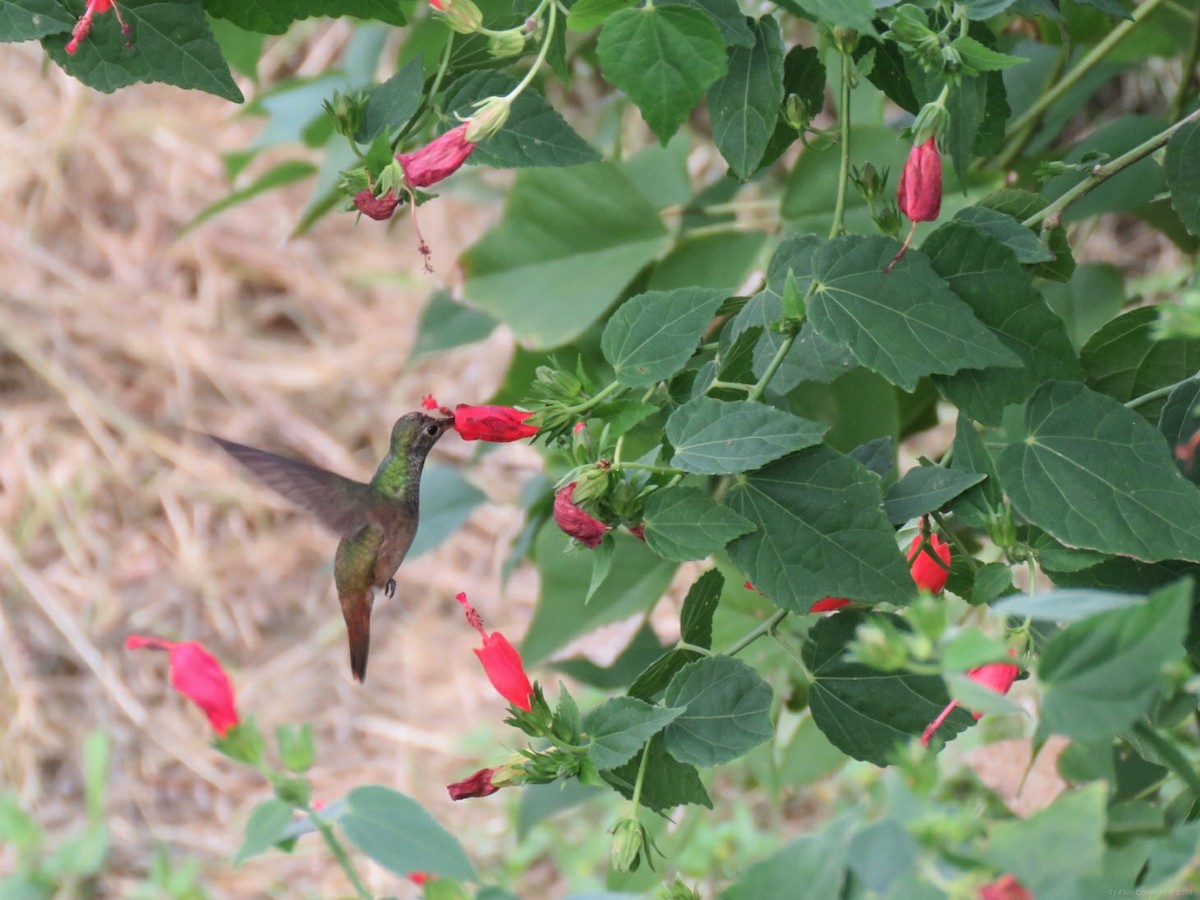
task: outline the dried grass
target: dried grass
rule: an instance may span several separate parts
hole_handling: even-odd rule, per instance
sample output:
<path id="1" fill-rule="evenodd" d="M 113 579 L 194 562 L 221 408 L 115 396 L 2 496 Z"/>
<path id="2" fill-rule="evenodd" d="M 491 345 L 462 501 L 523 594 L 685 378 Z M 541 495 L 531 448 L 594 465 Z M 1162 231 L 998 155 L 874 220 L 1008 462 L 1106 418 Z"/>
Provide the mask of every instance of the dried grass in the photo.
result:
<path id="1" fill-rule="evenodd" d="M 271 856 L 230 867 L 248 809 L 268 794 L 262 782 L 209 749 L 204 720 L 166 686 L 165 658 L 121 649 L 130 631 L 201 640 L 232 669 L 241 708 L 269 732 L 279 723 L 311 720 L 318 735 L 317 797 L 329 800 L 362 783 L 380 782 L 415 795 L 460 834 L 504 834 L 505 803 L 451 805 L 442 787 L 483 761 L 460 747 L 460 735 L 486 721 L 501 735 L 500 708 L 469 653 L 475 637 L 462 623 L 453 593 L 468 589 L 493 627 L 522 634 L 534 585 L 529 573 L 518 573 L 502 606 L 496 559 L 518 523 L 511 507 L 484 506 L 454 540 L 400 570 L 398 600 L 377 603 L 370 679 L 364 689 L 351 682 L 330 568 L 335 540 L 240 474 L 221 454 L 188 437 L 188 429 L 212 431 L 300 455 L 351 476 L 367 477 L 384 451 L 392 420 L 430 391 L 446 402 L 479 400 L 490 393 L 508 358 L 508 338 L 406 368 L 420 307 L 462 248 L 487 226 L 483 214 L 448 195 L 422 208 L 422 228 L 434 249 L 438 276 L 424 276 L 410 224 L 388 228 L 335 215 L 300 240 L 285 240 L 306 198 L 302 188 L 264 195 L 174 241 L 179 226 L 227 190 L 217 152 L 243 148 L 256 127 L 215 97 L 158 86 L 138 86 L 107 97 L 83 88 L 53 68 L 42 71 L 40 50 L 31 44 L 0 54 L 0 155 L 0 493 L 0 778 L 56 833 L 78 826 L 82 815 L 79 750 L 85 731 L 104 727 L 114 740 L 108 819 L 112 827 L 114 872 L 102 890 L 120 897 L 145 873 L 158 843 L 200 859 L 215 896 L 332 896 L 347 893 L 345 881 L 315 841 L 304 841 L 293 857 Z M 537 455 L 513 446 L 488 457 L 503 502 L 538 465 Z M 368 882 L 381 892 L 405 892 L 403 880 L 367 864 Z M 471 448 L 447 439 L 434 458 L 463 461 Z"/>

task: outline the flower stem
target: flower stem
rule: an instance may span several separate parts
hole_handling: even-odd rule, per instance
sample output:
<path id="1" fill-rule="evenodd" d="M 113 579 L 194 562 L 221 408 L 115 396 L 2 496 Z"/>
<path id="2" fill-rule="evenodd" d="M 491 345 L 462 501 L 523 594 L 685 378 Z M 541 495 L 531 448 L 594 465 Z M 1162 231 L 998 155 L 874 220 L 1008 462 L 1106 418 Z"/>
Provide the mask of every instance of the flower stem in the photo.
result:
<path id="1" fill-rule="evenodd" d="M 511 102 L 523 92 L 536 75 L 546 58 L 553 39 L 557 13 L 557 4 L 550 1 L 548 5 L 549 9 L 547 18 L 545 38 L 540 48 L 537 56 L 532 66 L 522 79 L 503 99 Z"/>
<path id="2" fill-rule="evenodd" d="M 644 747 L 635 783 L 631 797 L 631 813 L 634 818 L 638 818 L 638 807 L 640 802 L 640 798 L 648 765 L 650 743 L 648 740 Z"/>
<path id="3" fill-rule="evenodd" d="M 623 462 L 614 457 L 613 468 L 622 470 L 631 469 L 672 476 L 683 474 L 683 470 L 667 466 L 659 466 L 650 464 L 633 462 Z"/>
<path id="4" fill-rule="evenodd" d="M 780 366 L 796 339 L 797 334 L 791 334 L 784 339 L 770 363 L 757 383 L 748 391 L 747 400 L 754 401 L 761 397 L 770 381 Z"/>
<path id="5" fill-rule="evenodd" d="M 724 655 L 731 656 L 735 655 L 759 638 L 773 631 L 789 614 L 788 610 L 779 608 L 769 617 L 733 644 L 725 651 Z"/>
<path id="6" fill-rule="evenodd" d="M 308 804 L 304 804 L 300 807 L 314 824 L 339 864 L 354 889 L 359 900 L 372 900 L 372 896 L 363 883 L 348 855 L 328 823 Z"/>
<path id="7" fill-rule="evenodd" d="M 590 398 L 575 406 L 567 408 L 565 412 L 571 414 L 575 414 L 585 412 L 597 406 L 622 387 L 619 382 L 613 381 Z"/>
<path id="8" fill-rule="evenodd" d="M 1155 389 L 1128 401 L 1124 405 L 1131 410 L 1135 409 L 1144 404 L 1168 395 L 1181 384 L 1195 377 L 1191 375 L 1188 379 Z"/>
<path id="9" fill-rule="evenodd" d="M 840 139 L 840 163 L 838 185 L 833 220 L 829 234 L 830 240 L 845 233 L 844 218 L 850 168 L 850 109 L 852 58 L 849 51 L 841 50 L 842 57 L 839 114 Z"/>
<path id="10" fill-rule="evenodd" d="M 1023 224 L 1030 228 L 1049 219 L 1054 225 L 1062 211 L 1087 194 L 1104 181 L 1144 158 L 1165 145 L 1174 133 L 1185 124 L 1200 120 L 1200 110 L 1197 110 L 1163 131 L 1111 161 L 1093 168 L 1090 175 L 1038 212 L 1026 219 Z"/>

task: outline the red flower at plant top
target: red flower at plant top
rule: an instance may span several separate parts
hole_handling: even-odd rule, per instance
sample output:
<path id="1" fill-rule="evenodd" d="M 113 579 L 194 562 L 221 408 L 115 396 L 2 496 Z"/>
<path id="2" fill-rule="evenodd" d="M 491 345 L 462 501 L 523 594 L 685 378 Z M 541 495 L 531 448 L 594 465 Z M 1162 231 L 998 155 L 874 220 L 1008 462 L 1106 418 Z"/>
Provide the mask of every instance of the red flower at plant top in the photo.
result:
<path id="1" fill-rule="evenodd" d="M 943 590 L 948 578 L 951 559 L 950 547 L 935 534 L 930 535 L 929 544 L 945 566 L 938 563 L 930 553 L 928 547 L 918 552 L 922 542 L 922 535 L 918 534 L 913 540 L 906 555 L 910 565 L 910 571 L 914 581 L 920 589 L 936 594 Z"/>
<path id="2" fill-rule="evenodd" d="M 390 219 L 400 202 L 391 188 L 381 197 L 377 197 L 367 188 L 355 194 L 354 199 L 354 205 L 358 211 L 369 218 L 380 221 Z"/>
<path id="3" fill-rule="evenodd" d="M 942 161 L 934 138 L 930 137 L 926 142 L 911 149 L 899 181 L 897 192 L 897 206 L 913 222 L 933 221 L 938 218 L 942 196 Z"/>
<path id="4" fill-rule="evenodd" d="M 129 26 L 121 19 L 120 12 L 113 0 L 88 0 L 84 13 L 77 22 L 73 30 L 71 39 L 65 47 L 66 52 L 71 55 L 76 53 L 81 42 L 85 40 L 91 30 L 93 17 L 107 12 L 111 9 L 114 13 L 120 25 L 123 35 L 128 36 L 131 30 Z"/>
<path id="5" fill-rule="evenodd" d="M 465 593 L 460 592 L 455 598 L 464 608 L 467 621 L 478 631 L 483 640 L 483 647 L 474 651 L 483 665 L 487 677 L 499 694 L 515 706 L 527 712 L 531 710 L 530 698 L 534 690 L 524 670 L 522 661 L 518 652 L 500 632 L 488 633 L 484 628 L 479 614 L 469 603 Z"/>
<path id="6" fill-rule="evenodd" d="M 180 693 L 194 702 L 206 715 L 211 726 L 218 736 L 224 737 L 228 730 L 239 723 L 231 682 L 220 664 L 200 643 L 192 641 L 177 642 L 155 637 L 129 635 L 124 643 L 127 649 L 150 648 L 168 650 L 172 686 Z"/>
<path id="7" fill-rule="evenodd" d="M 969 670 L 968 677 L 980 684 L 1002 695 L 1007 694 L 1019 673 L 1019 668 L 1015 664 L 993 663 Z M 925 730 L 921 737 L 921 743 L 927 746 L 932 736 L 958 704 L 958 700 L 952 700 Z M 973 717 L 977 720 L 982 717 L 982 713 L 974 712 Z M 1015 650 L 1009 649 L 1010 656 L 1016 657 Z"/>
<path id="8" fill-rule="evenodd" d="M 534 413 L 518 410 L 510 407 L 495 405 L 475 406 L 460 404 L 454 410 L 454 428 L 464 440 L 482 440 L 492 442 L 511 442 L 536 435 L 539 428 L 523 423 Z"/>
<path id="9" fill-rule="evenodd" d="M 553 508 L 553 514 L 556 523 L 564 533 L 590 548 L 594 548 L 600 544 L 609 528 L 605 523 L 587 513 L 573 502 L 573 493 L 576 483 L 572 482 L 556 492 Z"/>
<path id="10" fill-rule="evenodd" d="M 414 188 L 428 187 L 439 182 L 455 172 L 464 163 L 475 147 L 474 143 L 466 140 L 467 123 L 463 123 L 439 136 L 423 147 L 409 154 L 397 154 L 396 158 L 404 172 L 407 184 Z"/>
<path id="11" fill-rule="evenodd" d="M 978 893 L 978 900 L 1033 900 L 1033 895 L 1011 874 L 1005 874 L 992 883 L 980 887 Z"/>
<path id="12" fill-rule="evenodd" d="M 489 796 L 499 790 L 499 786 L 493 783 L 493 776 L 496 770 L 492 768 L 486 768 L 478 771 L 466 779 L 447 785 L 450 798 L 455 801 L 463 799 L 474 798 Z"/>

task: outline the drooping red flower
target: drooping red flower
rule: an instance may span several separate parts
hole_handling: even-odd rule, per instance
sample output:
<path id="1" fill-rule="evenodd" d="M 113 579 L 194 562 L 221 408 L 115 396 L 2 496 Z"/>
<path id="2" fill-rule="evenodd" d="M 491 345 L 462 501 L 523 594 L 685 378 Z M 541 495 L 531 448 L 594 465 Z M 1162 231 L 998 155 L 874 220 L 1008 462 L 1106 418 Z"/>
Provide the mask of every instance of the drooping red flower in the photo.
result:
<path id="1" fill-rule="evenodd" d="M 399 203 L 394 191 L 390 189 L 381 197 L 377 197 L 367 188 L 355 194 L 353 203 L 358 211 L 369 218 L 376 220 L 387 220 L 393 215 Z"/>
<path id="2" fill-rule="evenodd" d="M 476 406 L 460 404 L 454 410 L 454 428 L 464 440 L 482 440 L 492 442 L 511 442 L 536 435 L 539 428 L 523 423 L 534 413 L 497 405 Z"/>
<path id="3" fill-rule="evenodd" d="M 500 632 L 487 632 L 478 613 L 468 601 L 465 593 L 460 592 L 455 598 L 464 608 L 467 621 L 478 631 L 483 640 L 483 647 L 474 651 L 483 665 L 487 677 L 499 694 L 515 706 L 527 712 L 531 710 L 530 698 L 533 692 L 532 686 L 523 668 L 523 664 L 519 653 Z"/>
<path id="4" fill-rule="evenodd" d="M 980 684 L 1002 695 L 1007 694 L 1019 673 L 1019 668 L 1016 664 L 992 663 L 968 671 L 968 677 Z M 958 704 L 958 700 L 952 700 L 925 730 L 921 737 L 921 743 L 927 746 L 933 735 Z M 972 712 L 973 717 L 977 720 L 983 716 L 981 712 Z M 1009 655 L 1015 657 L 1015 650 L 1009 649 Z"/>
<path id="5" fill-rule="evenodd" d="M 414 188 L 428 187 L 443 180 L 456 171 L 467 159 L 475 147 L 474 143 L 466 140 L 467 123 L 463 123 L 439 136 L 423 147 L 409 154 L 397 154 L 396 158 L 404 172 L 407 184 Z"/>
<path id="6" fill-rule="evenodd" d="M 979 900 L 1033 900 L 1033 895 L 1011 874 L 1005 874 L 989 884 L 979 888 L 978 895 Z"/>
<path id="7" fill-rule="evenodd" d="M 913 222 L 932 221 L 938 219 L 942 197 L 942 163 L 935 138 L 930 137 L 926 142 L 911 149 L 900 178 L 897 191 L 897 206 Z"/>
<path id="8" fill-rule="evenodd" d="M 943 590 L 948 578 L 951 559 L 950 547 L 935 534 L 930 535 L 929 544 L 946 566 L 940 565 L 929 552 L 929 546 L 918 552 L 922 542 L 922 537 L 919 533 L 912 542 L 906 555 L 909 562 L 911 575 L 919 588 L 935 594 Z"/>
<path id="9" fill-rule="evenodd" d="M 124 643 L 127 649 L 148 648 L 168 650 L 172 686 L 180 693 L 194 702 L 206 715 L 211 726 L 218 736 L 224 737 L 228 730 L 239 723 L 232 685 L 221 665 L 200 643 L 192 641 L 177 642 L 155 637 L 129 635 Z"/>
<path id="10" fill-rule="evenodd" d="M 105 13 L 112 9 L 118 21 L 123 34 L 127 37 L 132 29 L 121 19 L 120 12 L 113 0 L 88 0 L 84 13 L 77 22 L 72 32 L 72 37 L 65 47 L 66 52 L 72 56 L 76 53 L 82 41 L 86 39 L 92 27 L 94 16 Z"/>
<path id="11" fill-rule="evenodd" d="M 851 601 L 844 598 L 825 597 L 821 600 L 814 603 L 809 612 L 823 612 L 832 611 L 847 606 Z"/>
<path id="12" fill-rule="evenodd" d="M 484 768 L 465 779 L 448 785 L 448 790 L 450 798 L 455 801 L 463 799 L 482 797 L 488 796 L 496 792 L 500 787 L 493 782 L 493 776 L 496 770 L 492 768 Z"/>
<path id="13" fill-rule="evenodd" d="M 553 514 L 556 523 L 564 533 L 590 548 L 594 548 L 601 543 L 608 528 L 605 523 L 587 513 L 573 502 L 573 493 L 576 483 L 572 482 L 556 492 L 553 508 Z"/>

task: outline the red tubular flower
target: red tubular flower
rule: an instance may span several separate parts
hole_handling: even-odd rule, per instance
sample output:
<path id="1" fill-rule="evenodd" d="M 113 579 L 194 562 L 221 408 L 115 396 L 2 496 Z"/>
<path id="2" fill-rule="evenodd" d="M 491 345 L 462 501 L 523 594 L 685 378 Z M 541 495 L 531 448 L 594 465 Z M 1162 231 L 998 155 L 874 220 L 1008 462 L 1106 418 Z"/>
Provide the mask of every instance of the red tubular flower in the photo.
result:
<path id="1" fill-rule="evenodd" d="M 129 635 L 125 643 L 127 650 L 147 647 L 168 650 L 172 685 L 179 692 L 194 702 L 206 715 L 211 726 L 218 736 L 224 737 L 228 730 L 239 723 L 231 682 L 218 661 L 198 641 L 177 642 L 155 637 Z"/>
<path id="2" fill-rule="evenodd" d="M 978 900 L 1033 900 L 1032 894 L 1011 874 L 1005 874 L 992 883 L 980 887 L 978 893 Z"/>
<path id="3" fill-rule="evenodd" d="M 814 603 L 809 612 L 821 612 L 832 611 L 848 605 L 851 601 L 844 598 L 825 597 L 821 600 Z"/>
<path id="4" fill-rule="evenodd" d="M 355 194 L 353 203 L 358 211 L 369 218 L 376 220 L 388 220 L 392 215 L 400 202 L 391 188 L 381 197 L 377 197 L 369 190 L 365 189 Z"/>
<path id="5" fill-rule="evenodd" d="M 589 548 L 594 548 L 599 545 L 608 529 L 607 525 L 584 511 L 573 502 L 573 493 L 576 483 L 572 482 L 556 493 L 553 508 L 553 514 L 556 523 L 564 533 L 580 542 Z"/>
<path id="6" fill-rule="evenodd" d="M 967 674 L 969 678 L 1002 695 L 1007 694 L 1019 673 L 1019 668 L 1015 664 L 993 663 L 969 670 Z M 958 704 L 958 700 L 952 700 L 925 730 L 921 737 L 921 744 L 927 746 L 936 731 Z M 982 713 L 974 712 L 973 717 L 977 720 L 982 717 Z M 1009 649 L 1009 655 L 1015 657 L 1015 650 Z"/>
<path id="7" fill-rule="evenodd" d="M 463 164 L 474 149 L 475 144 L 465 139 L 468 124 L 464 123 L 438 137 L 425 146 L 409 154 L 397 154 L 396 158 L 403 170 L 407 184 L 414 188 L 428 187 L 443 180 L 453 173 Z"/>
<path id="8" fill-rule="evenodd" d="M 943 590 L 948 578 L 951 559 L 950 547 L 935 534 L 931 534 L 929 543 L 940 559 L 945 563 L 945 567 L 938 563 L 930 553 L 928 547 L 918 552 L 922 542 L 922 537 L 919 533 L 910 545 L 907 558 L 910 563 L 910 573 L 919 588 L 936 594 Z"/>
<path id="9" fill-rule="evenodd" d="M 493 783 L 493 776 L 496 770 L 491 768 L 486 768 L 478 771 L 466 779 L 447 785 L 450 798 L 455 801 L 465 799 L 489 796 L 498 790 L 499 786 Z"/>
<path id="10" fill-rule="evenodd" d="M 899 181 L 897 193 L 897 206 L 913 222 L 933 221 L 938 218 L 942 196 L 942 162 L 934 138 L 930 137 L 925 143 L 911 149 Z"/>
<path id="11" fill-rule="evenodd" d="M 492 442 L 511 442 L 536 435 L 539 428 L 524 423 L 533 413 L 499 405 L 479 406 L 460 404 L 454 410 L 454 428 L 464 440 L 482 440 Z"/>
<path id="12" fill-rule="evenodd" d="M 487 677 L 498 693 L 513 705 L 527 712 L 531 710 L 530 698 L 533 692 L 532 686 L 524 670 L 522 661 L 518 652 L 500 632 L 488 633 L 484 628 L 479 614 L 469 603 L 465 593 L 460 592 L 455 598 L 464 608 L 467 620 L 479 633 L 483 640 L 483 647 L 474 651 L 483 665 Z"/>

